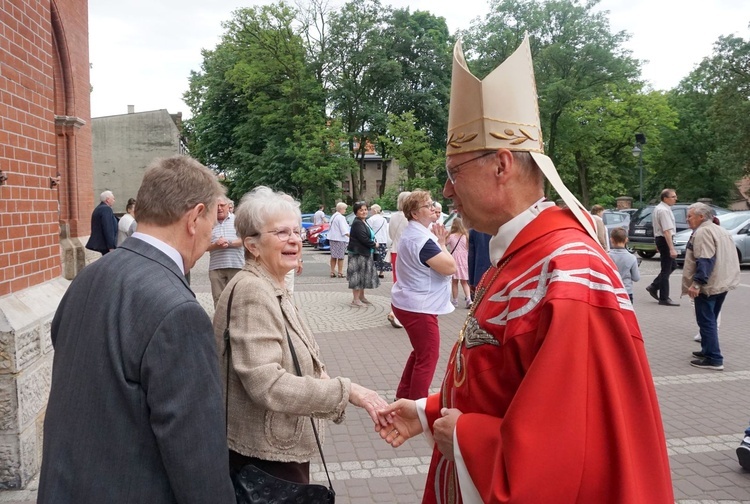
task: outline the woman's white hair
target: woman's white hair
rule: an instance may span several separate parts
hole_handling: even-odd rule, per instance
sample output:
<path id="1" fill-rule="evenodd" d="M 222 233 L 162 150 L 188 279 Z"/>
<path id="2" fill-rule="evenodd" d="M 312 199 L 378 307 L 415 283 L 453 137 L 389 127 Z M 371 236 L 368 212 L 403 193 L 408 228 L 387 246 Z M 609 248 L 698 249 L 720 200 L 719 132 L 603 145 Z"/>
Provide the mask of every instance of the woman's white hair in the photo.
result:
<path id="1" fill-rule="evenodd" d="M 267 186 L 258 186 L 243 196 L 235 212 L 235 227 L 238 235 L 241 239 L 250 238 L 257 239 L 269 220 L 281 217 L 294 217 L 297 221 L 301 221 L 301 215 L 298 202 L 288 195 L 281 192 L 275 192 Z"/>
<path id="2" fill-rule="evenodd" d="M 382 209 L 381 210 L 381 206 L 377 204 L 373 204 L 370 208 L 373 213 L 380 213 Z"/>
<path id="3" fill-rule="evenodd" d="M 403 191 L 398 195 L 397 200 L 397 210 L 402 211 L 403 211 L 403 204 L 406 199 L 411 193 L 410 191 Z"/>
<path id="4" fill-rule="evenodd" d="M 343 202 L 340 202 L 336 204 L 336 211 L 340 211 L 339 212 L 343 209 L 345 210 L 348 206 L 347 203 Z"/>
<path id="5" fill-rule="evenodd" d="M 694 214 L 700 216 L 703 221 L 710 221 L 713 219 L 714 213 L 713 209 L 708 205 L 704 203 L 700 202 L 692 203 L 688 208 L 688 210 L 692 210 Z"/>

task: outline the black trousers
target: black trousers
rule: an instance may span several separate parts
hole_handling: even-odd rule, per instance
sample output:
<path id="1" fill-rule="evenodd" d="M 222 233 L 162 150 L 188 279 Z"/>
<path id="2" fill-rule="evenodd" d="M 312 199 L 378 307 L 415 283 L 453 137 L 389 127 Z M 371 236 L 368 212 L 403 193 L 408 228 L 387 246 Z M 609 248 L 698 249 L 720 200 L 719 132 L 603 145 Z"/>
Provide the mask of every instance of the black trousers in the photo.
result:
<path id="1" fill-rule="evenodd" d="M 670 250 L 667 241 L 664 237 L 655 237 L 655 243 L 660 256 L 661 269 L 659 274 L 651 284 L 651 288 L 658 291 L 659 301 L 666 301 L 669 297 L 670 288 L 669 283 L 669 278 L 671 274 L 677 267 L 676 260 L 670 256 Z"/>

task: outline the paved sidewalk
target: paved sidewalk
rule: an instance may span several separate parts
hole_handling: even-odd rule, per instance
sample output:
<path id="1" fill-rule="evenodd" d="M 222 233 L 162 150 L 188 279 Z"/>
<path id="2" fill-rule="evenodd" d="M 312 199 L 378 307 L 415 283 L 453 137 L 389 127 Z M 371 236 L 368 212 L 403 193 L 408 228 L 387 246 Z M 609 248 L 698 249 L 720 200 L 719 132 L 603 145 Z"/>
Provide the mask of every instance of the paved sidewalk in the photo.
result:
<path id="1" fill-rule="evenodd" d="M 642 280 L 635 286 L 635 307 L 644 335 L 664 421 L 676 499 L 678 504 L 750 504 L 750 474 L 738 466 L 734 452 L 750 416 L 750 407 L 745 406 L 750 375 L 750 346 L 747 341 L 747 313 L 750 309 L 750 270 L 743 269 L 740 288 L 730 293 L 724 306 L 720 335 L 726 370 L 718 373 L 690 367 L 691 352 L 700 348 L 692 339 L 698 330 L 689 300 L 682 298 L 680 307 L 661 307 L 643 290 L 658 271 L 658 262 L 646 259 L 641 266 Z M 410 347 L 405 331 L 392 328 L 386 319 L 391 283 L 388 275 L 380 288 L 367 294 L 374 306 L 358 308 L 349 305 L 350 295 L 345 279 L 328 279 L 328 255 L 305 249 L 305 273 L 295 281 L 296 302 L 304 311 L 316 335 L 330 374 L 346 376 L 361 384 L 377 390 L 391 400 Z M 421 500 L 431 449 L 420 439 L 414 439 L 396 450 L 384 444 L 373 431 L 369 418 L 358 409 L 350 406 L 344 424 L 331 425 L 326 435 L 324 450 L 339 502 L 356 504 L 383 503 L 415 503 Z M 441 357 L 432 387 L 437 390 L 451 348 L 468 311 L 460 308 L 452 314 L 440 318 L 441 335 Z M 209 314 L 213 311 L 204 257 L 192 272 L 193 287 Z M 30 504 L 35 501 L 35 489 L 0 492 L 0 503 Z M 678 300 L 680 269 L 671 276 L 672 298 Z M 321 466 L 313 460 L 313 478 L 319 481 L 326 479 Z"/>

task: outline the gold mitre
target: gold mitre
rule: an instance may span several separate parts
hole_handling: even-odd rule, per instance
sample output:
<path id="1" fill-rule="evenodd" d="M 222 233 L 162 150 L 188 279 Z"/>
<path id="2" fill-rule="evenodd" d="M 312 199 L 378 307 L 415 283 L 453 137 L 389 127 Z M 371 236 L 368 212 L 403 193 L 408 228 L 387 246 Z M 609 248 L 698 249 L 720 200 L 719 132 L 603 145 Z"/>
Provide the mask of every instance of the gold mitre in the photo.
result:
<path id="1" fill-rule="evenodd" d="M 535 80 L 528 36 L 526 34 L 519 48 L 481 82 L 468 70 L 460 40 L 455 43 L 454 51 L 446 155 L 483 150 L 493 150 L 504 148 L 513 151 L 529 152 L 543 174 L 596 243 L 598 239 L 591 219 L 585 208 L 563 183 L 551 159 L 544 154 Z"/>
<path id="2" fill-rule="evenodd" d="M 544 153 L 537 100 L 537 94 L 528 36 L 526 35 L 520 47 L 481 82 L 468 70 L 460 40 L 456 43 L 454 49 L 448 129 L 447 155 L 483 150 L 506 148 L 510 150 Z"/>

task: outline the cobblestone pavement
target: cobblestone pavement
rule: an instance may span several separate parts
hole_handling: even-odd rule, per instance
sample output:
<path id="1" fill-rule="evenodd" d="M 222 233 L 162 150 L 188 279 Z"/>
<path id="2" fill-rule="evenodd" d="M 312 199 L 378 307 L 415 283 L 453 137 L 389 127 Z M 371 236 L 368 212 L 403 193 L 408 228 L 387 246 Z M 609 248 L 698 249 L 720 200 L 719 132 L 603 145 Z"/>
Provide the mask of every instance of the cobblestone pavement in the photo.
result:
<path id="1" fill-rule="evenodd" d="M 692 307 L 685 297 L 679 307 L 661 307 L 643 290 L 658 272 L 657 260 L 645 260 L 641 266 L 642 280 L 635 286 L 635 306 L 644 336 L 664 422 L 676 500 L 680 504 L 750 504 L 750 474 L 738 466 L 734 452 L 750 417 L 750 409 L 745 402 L 750 371 L 750 351 L 745 310 L 750 310 L 750 270 L 743 269 L 740 287 L 729 294 L 723 310 L 720 338 L 725 360 L 725 372 L 713 372 L 689 367 L 692 351 L 700 349 L 693 339 L 697 331 Z M 315 332 L 330 374 L 350 377 L 356 382 L 377 390 L 391 401 L 410 347 L 405 331 L 391 327 L 386 319 L 391 284 L 389 273 L 379 289 L 366 292 L 373 306 L 358 308 L 350 305 L 351 296 L 345 280 L 328 278 L 328 255 L 305 249 L 305 273 L 295 281 L 295 301 L 301 307 Z M 396 450 L 384 444 L 373 431 L 369 418 L 360 409 L 349 407 L 346 421 L 339 425 L 331 424 L 325 436 L 324 451 L 339 502 L 356 504 L 383 503 L 415 503 L 421 500 L 431 450 L 422 439 L 414 439 Z M 468 310 L 458 308 L 454 313 L 440 318 L 442 340 L 440 361 L 432 386 L 437 391 L 450 349 Z M 213 310 L 206 270 L 207 256 L 193 269 L 191 281 L 200 301 L 211 315 Z M 31 504 L 35 499 L 35 481 L 27 490 L 0 492 L 0 503 Z M 322 482 L 326 479 L 321 464 L 313 460 L 312 479 Z M 677 300 L 681 269 L 671 276 L 672 298 Z"/>

